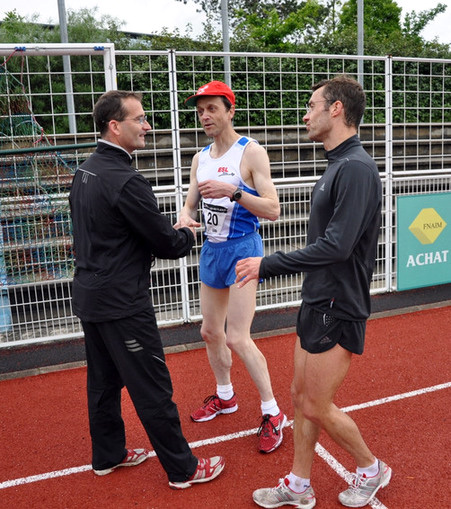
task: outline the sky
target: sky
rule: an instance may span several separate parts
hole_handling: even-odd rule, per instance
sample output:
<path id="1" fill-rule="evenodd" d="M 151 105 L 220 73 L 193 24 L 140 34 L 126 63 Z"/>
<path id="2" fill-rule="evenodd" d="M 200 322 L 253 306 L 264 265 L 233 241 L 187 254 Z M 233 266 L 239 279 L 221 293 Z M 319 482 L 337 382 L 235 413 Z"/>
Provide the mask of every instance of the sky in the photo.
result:
<path id="1" fill-rule="evenodd" d="M 192 0 L 187 0 L 187 4 L 174 0 L 128 0 L 124 2 L 117 2 L 109 0 L 60 0 L 60 4 L 65 4 L 66 10 L 71 9 L 77 10 L 83 8 L 91 9 L 96 5 L 98 9 L 98 16 L 107 14 L 125 23 L 122 29 L 126 31 L 150 34 L 161 31 L 164 26 L 173 32 L 176 28 L 184 35 L 187 23 L 191 23 L 194 35 L 202 32 L 202 24 L 205 20 L 204 13 L 196 13 L 197 4 Z M 419 12 L 423 10 L 432 8 L 441 3 L 448 6 L 447 11 L 437 16 L 435 20 L 423 31 L 422 35 L 427 41 L 438 37 L 440 43 L 451 44 L 451 0 L 433 0 L 425 5 L 424 0 L 395 0 L 402 9 L 402 19 L 405 13 L 413 11 Z M 1 0 L 0 7 L 0 20 L 4 18 L 5 13 L 15 9 L 20 16 L 29 17 L 34 14 L 39 15 L 39 21 L 43 23 L 59 23 L 58 6 L 58 0 L 39 0 L 39 2 L 32 2 L 28 0 L 16 0 L 11 3 L 6 0 Z"/>

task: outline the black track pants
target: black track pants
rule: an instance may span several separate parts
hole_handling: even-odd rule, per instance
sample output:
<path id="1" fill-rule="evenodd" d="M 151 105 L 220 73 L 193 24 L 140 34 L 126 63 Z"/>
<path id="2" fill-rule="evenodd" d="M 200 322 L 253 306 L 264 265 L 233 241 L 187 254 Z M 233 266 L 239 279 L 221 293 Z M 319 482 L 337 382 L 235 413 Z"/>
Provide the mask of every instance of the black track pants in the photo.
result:
<path id="1" fill-rule="evenodd" d="M 149 439 L 170 481 L 186 481 L 194 472 L 197 465 L 197 458 L 193 455 L 183 434 L 176 404 L 172 400 L 173 391 L 170 375 L 166 365 L 163 349 L 153 310 L 149 309 L 131 317 L 108 322 L 95 323 L 82 321 L 85 337 L 88 376 L 87 385 L 89 419 L 92 444 L 92 464 L 94 469 L 104 469 L 118 464 L 125 456 L 125 429 L 121 414 L 121 389 L 125 385 Z"/>

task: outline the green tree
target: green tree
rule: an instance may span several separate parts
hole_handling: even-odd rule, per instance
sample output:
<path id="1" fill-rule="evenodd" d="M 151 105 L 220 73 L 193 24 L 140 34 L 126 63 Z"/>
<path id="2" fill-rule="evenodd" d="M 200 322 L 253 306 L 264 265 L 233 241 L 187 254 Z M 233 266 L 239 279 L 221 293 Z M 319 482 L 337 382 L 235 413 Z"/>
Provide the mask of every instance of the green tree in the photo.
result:
<path id="1" fill-rule="evenodd" d="M 442 58 L 450 56 L 450 45 L 442 45 L 436 41 L 430 42 L 423 39 L 419 33 L 438 15 L 446 10 L 445 4 L 439 4 L 434 8 L 418 13 L 413 11 L 407 14 L 403 23 L 401 21 L 401 9 L 394 0 L 378 0 L 364 3 L 364 45 L 365 53 L 371 55 L 391 54 L 396 56 L 437 57 Z M 324 41 L 326 49 L 336 48 L 340 52 L 350 54 L 354 53 L 357 45 L 357 0 L 349 0 L 342 8 L 337 29 L 329 41 Z"/>
<path id="2" fill-rule="evenodd" d="M 311 42 L 320 26 L 323 7 L 315 0 L 307 0 L 303 5 L 290 12 L 283 13 L 275 8 L 246 15 L 245 11 L 241 9 L 235 12 L 241 20 L 237 24 L 234 34 L 236 44 L 244 43 L 248 39 L 257 41 L 261 51 L 297 51 Z"/>
<path id="3" fill-rule="evenodd" d="M 4 18 L 1 22 L 0 27 L 0 43 L 20 43 L 51 42 L 58 42 L 59 36 L 51 26 L 47 25 L 43 25 L 39 23 L 39 14 L 33 14 L 29 19 L 19 15 L 15 9 L 6 13 Z"/>
<path id="4" fill-rule="evenodd" d="M 243 21 L 243 16 L 246 18 L 250 16 L 265 16 L 270 12 L 275 11 L 282 21 L 303 6 L 307 2 L 304 0 L 267 0 L 263 1 L 247 0 L 228 0 L 228 6 L 229 22 L 231 27 L 235 28 L 239 23 Z M 221 16 L 221 0 L 190 0 L 199 6 L 197 11 L 206 13 L 212 20 L 218 21 Z M 189 0 L 176 0 L 186 4 Z"/>
<path id="5" fill-rule="evenodd" d="M 68 36 L 69 42 L 114 42 L 116 46 L 120 49 L 128 45 L 128 37 L 121 30 L 125 23 L 108 15 L 99 15 L 97 6 L 91 9 L 83 8 L 79 10 L 68 9 L 67 14 Z M 59 35 L 59 26 L 57 30 Z"/>
<path id="6" fill-rule="evenodd" d="M 306 1 L 302 0 L 268 0 L 264 1 L 246 0 L 229 0 L 229 7 L 236 9 L 240 9 L 244 11 L 248 14 L 255 14 L 262 13 L 269 10 L 276 9 L 280 15 L 292 13 L 294 11 Z M 219 12 L 221 7 L 221 0 L 190 0 L 199 6 L 198 12 L 204 11 L 205 13 L 214 12 Z M 189 1 L 187 0 L 176 0 L 185 4 Z"/>
<path id="7" fill-rule="evenodd" d="M 373 37 L 376 34 L 381 38 L 389 37 L 393 32 L 399 34 L 401 29 L 400 18 L 402 9 L 392 0 L 376 0 L 378 1 L 364 2 L 364 26 L 365 36 Z M 340 22 L 338 26 L 338 30 L 342 30 L 351 28 L 356 28 L 357 24 L 357 0 L 350 0 L 343 5 L 340 17 Z"/>
<path id="8" fill-rule="evenodd" d="M 439 3 L 437 6 L 431 9 L 418 12 L 412 11 L 406 14 L 403 24 L 402 30 L 403 34 L 411 38 L 416 37 L 421 39 L 421 33 L 426 27 L 437 15 L 446 11 L 448 7 L 444 4 Z"/>
<path id="9" fill-rule="evenodd" d="M 238 51 L 274 51 L 355 54 L 357 45 L 357 0 L 349 0 L 345 3 L 341 0 L 282 0 L 278 1 L 272 0 L 228 0 L 229 23 L 231 27 L 231 49 Z M 391 54 L 399 56 L 414 56 L 446 58 L 451 56 L 451 45 L 441 44 L 437 41 L 425 41 L 421 36 L 422 30 L 440 13 L 445 12 L 446 8 L 445 4 L 439 4 L 434 8 L 417 13 L 412 11 L 401 22 L 401 9 L 394 0 L 374 0 L 364 2 L 364 35 L 365 53 L 375 55 Z M 185 3 L 191 1 L 210 16 L 210 20 L 219 22 L 221 0 L 178 0 Z"/>
<path id="10" fill-rule="evenodd" d="M 98 7 L 91 9 L 81 9 L 77 11 L 70 9 L 67 12 L 68 38 L 70 42 L 86 43 L 91 42 L 115 42 L 120 46 L 126 37 L 120 30 L 124 23 L 108 15 L 98 16 Z M 15 9 L 6 14 L 0 25 L 0 43 L 7 43 L 53 43 L 61 41 L 59 25 L 42 24 L 37 13 L 27 18 L 19 15 Z"/>

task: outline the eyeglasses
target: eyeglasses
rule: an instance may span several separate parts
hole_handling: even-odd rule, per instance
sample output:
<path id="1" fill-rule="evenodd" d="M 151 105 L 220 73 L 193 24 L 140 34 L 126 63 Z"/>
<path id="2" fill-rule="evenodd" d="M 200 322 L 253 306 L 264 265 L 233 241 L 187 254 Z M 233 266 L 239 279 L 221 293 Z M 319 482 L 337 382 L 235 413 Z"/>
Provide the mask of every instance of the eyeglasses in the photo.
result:
<path id="1" fill-rule="evenodd" d="M 147 115 L 143 115 L 136 118 L 127 118 L 123 120 L 131 120 L 137 122 L 141 125 L 142 125 L 147 122 Z"/>
<path id="2" fill-rule="evenodd" d="M 326 102 L 328 102 L 328 100 L 320 100 L 313 102 L 314 103 L 310 102 L 306 103 L 305 108 L 307 113 L 309 113 L 312 111 L 313 111 L 315 105 L 319 103 Z"/>

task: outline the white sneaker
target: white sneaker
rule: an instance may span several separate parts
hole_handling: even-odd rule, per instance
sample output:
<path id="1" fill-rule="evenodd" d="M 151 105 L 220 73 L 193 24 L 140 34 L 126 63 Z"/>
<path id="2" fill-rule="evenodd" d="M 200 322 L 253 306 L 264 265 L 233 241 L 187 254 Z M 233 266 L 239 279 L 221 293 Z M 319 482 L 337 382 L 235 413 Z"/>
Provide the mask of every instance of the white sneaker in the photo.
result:
<path id="1" fill-rule="evenodd" d="M 225 461 L 223 457 L 219 456 L 215 456 L 206 459 L 202 458 L 198 458 L 198 464 L 194 473 L 187 481 L 169 481 L 169 486 L 173 489 L 183 489 L 188 488 L 197 483 L 203 483 L 208 482 L 216 478 L 223 470 L 225 466 Z"/>
<path id="2" fill-rule="evenodd" d="M 312 509 L 316 504 L 315 494 L 311 486 L 307 488 L 301 493 L 297 493 L 291 490 L 288 485 L 289 483 L 287 476 L 283 479 L 280 479 L 278 485 L 273 488 L 264 488 L 254 491 L 253 495 L 253 499 L 256 504 L 262 507 L 271 509 L 287 505 L 291 505 L 300 509 Z"/>
<path id="3" fill-rule="evenodd" d="M 379 489 L 386 487 L 389 483 L 391 478 L 392 472 L 391 468 L 381 461 L 379 461 L 379 473 L 373 477 L 366 477 L 366 474 L 356 476 L 352 485 L 346 490 L 339 494 L 339 500 L 342 505 L 349 507 L 364 507 L 373 499 Z"/>
<path id="4" fill-rule="evenodd" d="M 144 461 L 149 457 L 149 451 L 145 449 L 127 449 L 127 454 L 122 462 L 112 467 L 100 470 L 93 469 L 94 473 L 99 476 L 103 476 L 112 473 L 116 469 L 120 467 L 127 467 L 134 466 L 138 465 Z"/>

